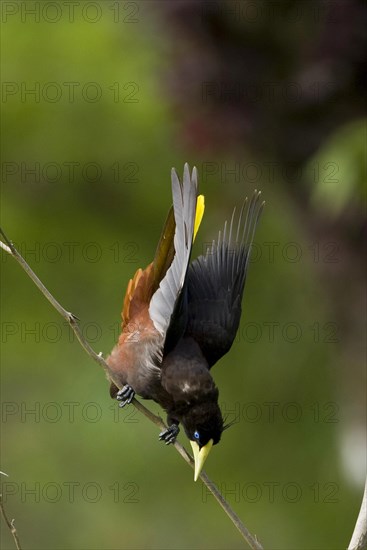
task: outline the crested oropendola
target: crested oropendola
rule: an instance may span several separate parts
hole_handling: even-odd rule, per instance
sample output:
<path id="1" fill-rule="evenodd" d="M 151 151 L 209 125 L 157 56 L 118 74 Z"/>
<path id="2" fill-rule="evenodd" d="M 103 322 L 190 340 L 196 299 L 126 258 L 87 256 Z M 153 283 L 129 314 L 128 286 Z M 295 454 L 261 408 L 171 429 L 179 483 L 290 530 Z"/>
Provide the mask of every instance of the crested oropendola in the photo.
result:
<path id="1" fill-rule="evenodd" d="M 250 201 L 245 200 L 235 222 L 235 208 L 229 226 L 225 222 L 223 232 L 207 251 L 190 264 L 191 249 L 204 212 L 204 196 L 198 195 L 196 167 L 190 176 L 189 167 L 185 164 L 182 183 L 172 168 L 172 187 L 173 205 L 168 214 L 153 262 L 144 270 L 139 268 L 128 284 L 122 311 L 122 331 L 117 344 L 107 359 L 108 375 L 111 382 L 110 395 L 118 398 L 121 407 L 131 402 L 135 393 L 146 399 L 152 399 L 161 405 L 167 413 L 168 428 L 158 436 L 168 444 L 174 442 L 182 424 L 193 448 L 195 463 L 195 482 L 198 477 L 211 447 L 218 443 L 225 427 L 218 403 L 218 390 L 209 370 L 231 347 L 237 331 L 241 315 L 241 304 L 249 261 L 250 249 L 264 203 L 260 202 L 260 192 L 255 191 Z"/>

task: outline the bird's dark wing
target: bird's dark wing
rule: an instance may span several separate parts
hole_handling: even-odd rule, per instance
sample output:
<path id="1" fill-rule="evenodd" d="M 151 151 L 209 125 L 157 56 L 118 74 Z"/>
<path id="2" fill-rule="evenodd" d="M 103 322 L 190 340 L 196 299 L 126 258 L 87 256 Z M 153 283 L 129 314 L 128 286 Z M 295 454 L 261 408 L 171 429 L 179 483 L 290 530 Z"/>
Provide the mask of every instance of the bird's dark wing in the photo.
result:
<path id="1" fill-rule="evenodd" d="M 235 209 L 232 216 L 228 231 L 227 222 L 225 223 L 223 233 L 219 232 L 218 241 L 213 243 L 206 253 L 198 258 L 190 264 L 188 272 L 188 322 L 185 335 L 191 336 L 199 345 L 210 367 L 214 365 L 231 347 L 239 325 L 241 313 L 241 304 L 249 261 L 250 250 L 256 228 L 264 203 L 260 201 L 260 192 L 256 191 L 248 204 L 247 197 L 241 208 L 237 225 L 235 230 Z"/>

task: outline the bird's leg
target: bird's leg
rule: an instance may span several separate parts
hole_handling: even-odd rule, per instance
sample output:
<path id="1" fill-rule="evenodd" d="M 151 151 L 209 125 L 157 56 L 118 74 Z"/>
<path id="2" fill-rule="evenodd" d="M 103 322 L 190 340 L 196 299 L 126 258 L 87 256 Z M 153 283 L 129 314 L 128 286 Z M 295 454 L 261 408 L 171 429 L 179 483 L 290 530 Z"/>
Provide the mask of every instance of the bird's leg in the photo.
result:
<path id="1" fill-rule="evenodd" d="M 165 441 L 166 445 L 168 445 L 175 442 L 177 436 L 180 430 L 178 425 L 179 421 L 168 416 L 167 421 L 169 425 L 169 426 L 166 430 L 162 431 L 159 435 L 159 439 L 163 441 Z"/>
<path id="2" fill-rule="evenodd" d="M 116 398 L 119 402 L 120 400 L 119 407 L 123 407 L 127 404 L 130 404 L 135 395 L 135 392 L 132 387 L 127 384 L 122 388 L 122 389 L 117 392 Z"/>

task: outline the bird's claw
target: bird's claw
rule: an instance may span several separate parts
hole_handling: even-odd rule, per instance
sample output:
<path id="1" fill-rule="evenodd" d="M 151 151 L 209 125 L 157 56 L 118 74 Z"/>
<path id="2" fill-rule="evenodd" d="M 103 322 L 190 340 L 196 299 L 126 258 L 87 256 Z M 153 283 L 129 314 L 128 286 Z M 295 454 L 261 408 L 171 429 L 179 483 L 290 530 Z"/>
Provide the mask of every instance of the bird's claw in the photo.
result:
<path id="1" fill-rule="evenodd" d="M 159 439 L 163 441 L 165 441 L 166 445 L 168 445 L 174 443 L 179 432 L 179 428 L 177 424 L 172 424 L 171 426 L 163 431 L 159 434 Z"/>
<path id="2" fill-rule="evenodd" d="M 132 387 L 126 384 L 122 389 L 117 392 L 116 399 L 121 402 L 119 403 L 119 407 L 123 407 L 127 404 L 130 404 L 135 395 L 135 392 Z"/>

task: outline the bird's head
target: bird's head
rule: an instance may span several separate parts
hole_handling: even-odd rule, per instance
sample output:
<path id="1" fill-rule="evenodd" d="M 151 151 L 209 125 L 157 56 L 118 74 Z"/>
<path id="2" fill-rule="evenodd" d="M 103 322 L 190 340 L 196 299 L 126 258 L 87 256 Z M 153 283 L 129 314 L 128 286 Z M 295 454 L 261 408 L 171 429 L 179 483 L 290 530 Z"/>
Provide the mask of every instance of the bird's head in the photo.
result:
<path id="1" fill-rule="evenodd" d="M 217 402 L 212 401 L 196 404 L 192 407 L 182 419 L 182 424 L 185 430 L 186 434 L 190 441 L 193 451 L 195 463 L 195 469 L 194 480 L 197 480 L 203 467 L 205 461 L 213 445 L 217 444 L 220 440 L 224 428 L 222 415 Z"/>

